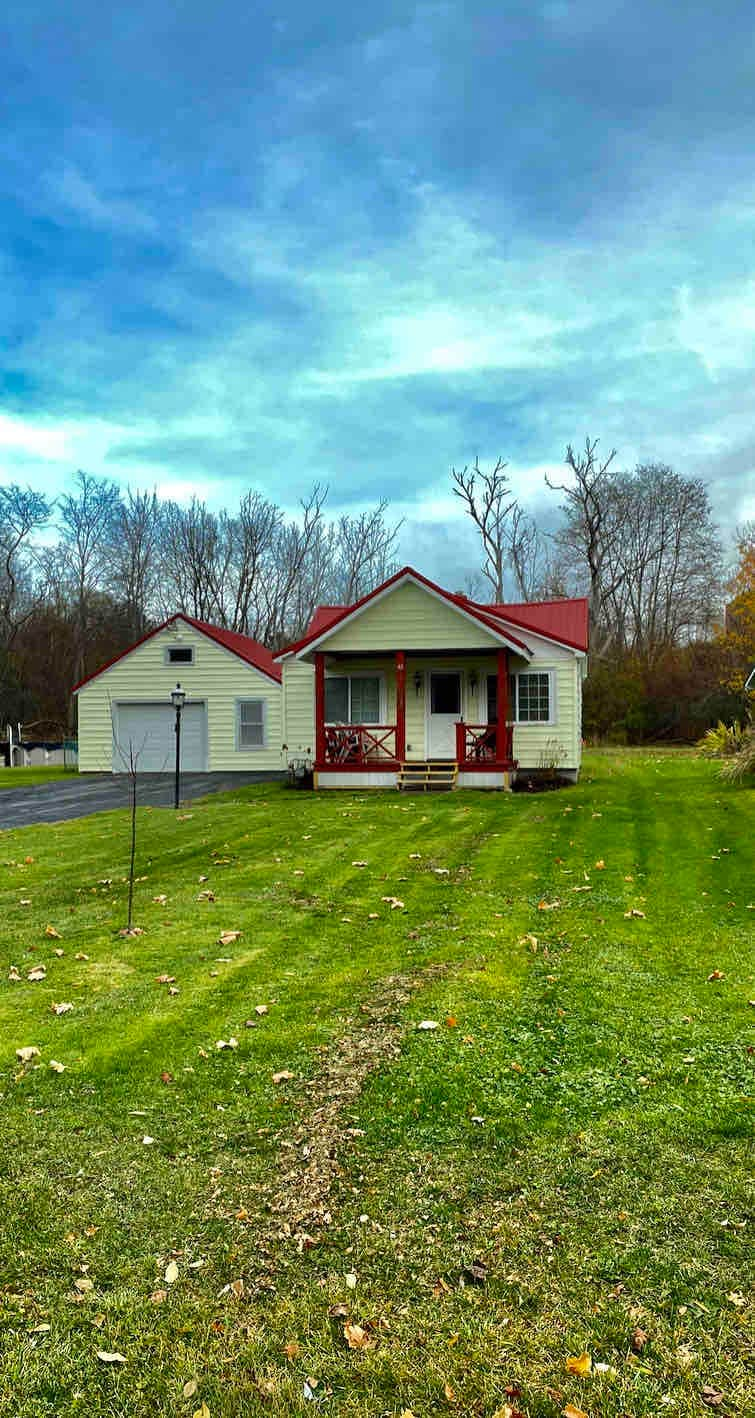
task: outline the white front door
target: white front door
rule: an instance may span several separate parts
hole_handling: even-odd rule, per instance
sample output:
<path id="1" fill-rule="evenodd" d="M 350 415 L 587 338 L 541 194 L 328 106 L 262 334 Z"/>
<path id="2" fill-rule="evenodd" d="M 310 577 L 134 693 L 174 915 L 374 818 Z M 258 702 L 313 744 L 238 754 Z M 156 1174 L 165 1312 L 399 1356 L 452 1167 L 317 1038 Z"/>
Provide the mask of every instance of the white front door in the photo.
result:
<path id="1" fill-rule="evenodd" d="M 456 759 L 456 726 L 461 714 L 461 676 L 459 671 L 429 671 L 428 690 L 426 697 L 427 731 L 427 758 Z"/>

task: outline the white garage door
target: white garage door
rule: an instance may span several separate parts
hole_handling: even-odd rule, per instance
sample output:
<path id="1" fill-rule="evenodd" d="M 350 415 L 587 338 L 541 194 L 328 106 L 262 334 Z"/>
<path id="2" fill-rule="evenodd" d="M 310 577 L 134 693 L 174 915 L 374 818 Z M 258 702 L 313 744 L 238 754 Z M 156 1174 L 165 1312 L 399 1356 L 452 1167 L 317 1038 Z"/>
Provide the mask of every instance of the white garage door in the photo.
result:
<path id="1" fill-rule="evenodd" d="M 173 772 L 175 765 L 175 711 L 169 703 L 141 703 L 116 705 L 114 720 L 113 772 L 120 773 L 128 770 L 129 753 L 132 748 L 138 772 Z M 182 709 L 181 736 L 181 771 L 204 771 L 206 767 L 206 705 L 188 703 Z"/>

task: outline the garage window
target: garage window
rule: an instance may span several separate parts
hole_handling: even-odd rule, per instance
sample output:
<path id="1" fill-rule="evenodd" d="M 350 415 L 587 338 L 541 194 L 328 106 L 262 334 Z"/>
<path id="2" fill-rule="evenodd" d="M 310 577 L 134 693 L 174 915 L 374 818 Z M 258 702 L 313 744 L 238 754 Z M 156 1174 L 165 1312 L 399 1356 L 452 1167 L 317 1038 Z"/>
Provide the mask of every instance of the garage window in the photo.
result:
<path id="1" fill-rule="evenodd" d="M 181 665 L 192 664 L 194 655 L 193 646 L 169 646 L 167 650 L 167 663 Z"/>
<path id="2" fill-rule="evenodd" d="M 266 705 L 263 698 L 237 701 L 237 746 L 239 750 L 250 750 L 265 748 L 265 715 Z"/>

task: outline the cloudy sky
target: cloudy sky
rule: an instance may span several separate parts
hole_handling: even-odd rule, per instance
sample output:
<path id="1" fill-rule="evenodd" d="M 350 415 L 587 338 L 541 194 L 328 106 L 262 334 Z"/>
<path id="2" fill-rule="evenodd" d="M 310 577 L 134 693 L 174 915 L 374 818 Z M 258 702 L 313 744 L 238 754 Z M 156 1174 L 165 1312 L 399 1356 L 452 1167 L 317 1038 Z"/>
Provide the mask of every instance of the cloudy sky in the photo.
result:
<path id="1" fill-rule="evenodd" d="M 723 525 L 755 515 L 755 158 L 755 25 L 748 0 L 626 0 L 452 0 L 414 4 L 407 0 L 212 0 L 129 0 L 4 0 L 0 19 L 0 479 L 58 491 L 79 467 L 183 499 L 195 493 L 219 507 L 253 484 L 291 508 L 316 478 L 330 484 L 333 509 L 356 509 L 384 496 L 405 516 L 404 555 L 438 575 L 455 548 L 447 476 L 452 463 L 505 456 L 522 496 L 547 518 L 542 472 L 559 467 L 566 442 L 591 434 L 618 448 L 622 465 L 653 458 L 706 478 Z"/>

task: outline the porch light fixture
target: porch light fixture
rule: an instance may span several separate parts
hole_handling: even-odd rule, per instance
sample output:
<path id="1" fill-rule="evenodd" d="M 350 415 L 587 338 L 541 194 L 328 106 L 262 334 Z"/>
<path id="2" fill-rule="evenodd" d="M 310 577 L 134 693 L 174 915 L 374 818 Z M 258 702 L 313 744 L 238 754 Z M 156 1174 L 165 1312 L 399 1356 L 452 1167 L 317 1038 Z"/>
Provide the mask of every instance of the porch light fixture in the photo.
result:
<path id="1" fill-rule="evenodd" d="M 422 686 L 422 677 L 420 672 L 416 672 L 414 678 L 415 693 L 418 698 L 421 694 Z"/>
<path id="2" fill-rule="evenodd" d="M 175 777 L 174 806 L 177 811 L 179 806 L 180 790 L 180 753 L 181 715 L 186 697 L 186 693 L 178 682 L 171 692 L 170 698 L 176 713 L 175 726 L 175 738 L 176 742 L 175 759 Z"/>

